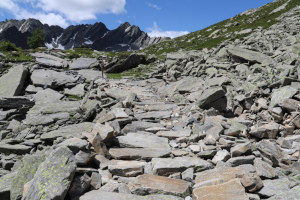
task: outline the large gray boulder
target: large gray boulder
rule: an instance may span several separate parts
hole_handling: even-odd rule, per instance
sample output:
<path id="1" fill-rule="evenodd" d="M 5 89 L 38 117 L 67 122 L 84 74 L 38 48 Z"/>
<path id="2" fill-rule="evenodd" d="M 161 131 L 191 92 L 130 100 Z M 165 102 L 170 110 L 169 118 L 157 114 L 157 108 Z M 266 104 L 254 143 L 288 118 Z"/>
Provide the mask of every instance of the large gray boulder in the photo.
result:
<path id="1" fill-rule="evenodd" d="M 119 73 L 136 67 L 140 64 L 145 64 L 146 62 L 146 56 L 143 54 L 132 54 L 124 60 L 118 62 L 104 71 L 107 73 Z"/>
<path id="2" fill-rule="evenodd" d="M 80 58 L 73 60 L 70 64 L 69 68 L 73 70 L 82 69 L 87 69 L 97 66 L 99 64 L 96 58 Z"/>
<path id="3" fill-rule="evenodd" d="M 264 54 L 250 50 L 245 49 L 240 47 L 234 47 L 227 50 L 231 57 L 235 58 L 235 59 L 248 61 L 254 63 L 262 63 L 265 61 L 271 62 L 274 60 L 268 56 Z"/>
<path id="4" fill-rule="evenodd" d="M 41 65 L 46 67 L 63 68 L 68 66 L 68 64 L 66 60 L 60 58 L 49 54 L 44 53 L 40 53 L 39 52 L 31 54 L 36 59 L 36 63 L 40 64 Z"/>
<path id="5" fill-rule="evenodd" d="M 99 71 L 90 69 L 81 69 L 83 70 L 79 70 L 78 73 L 78 74 L 84 78 L 85 78 L 86 82 L 90 82 L 98 78 L 100 78 L 104 76 L 105 79 L 106 76 L 101 72 L 103 71 Z"/>
<path id="6" fill-rule="evenodd" d="M 25 82 L 27 77 L 28 71 L 23 65 L 18 65 L 11 68 L 8 73 L 0 77 L 0 97 L 10 97 L 17 96 L 21 94 L 24 83 Z"/>
<path id="7" fill-rule="evenodd" d="M 272 93 L 270 105 L 270 108 L 272 108 L 277 105 L 281 105 L 282 104 L 284 100 L 291 98 L 296 94 L 298 93 L 298 90 L 295 88 L 290 86 L 287 86 L 280 88 Z"/>
<path id="8" fill-rule="evenodd" d="M 22 200 L 54 200 L 52 199 L 59 200 L 64 200 L 65 197 L 73 179 L 76 169 L 76 165 L 75 158 L 71 150 L 66 147 L 60 147 L 52 152 L 47 158 L 39 167 L 33 179 L 25 185 L 24 190 L 24 195 Z"/>
<path id="9" fill-rule="evenodd" d="M 39 69 L 41 70 L 36 70 L 32 72 L 31 78 L 33 85 L 37 86 L 46 87 L 55 88 L 66 85 L 74 85 L 78 79 L 79 78 L 72 75 L 69 75 L 64 72 L 58 72 L 53 70 L 49 70 Z"/>
<path id="10" fill-rule="evenodd" d="M 23 194 L 24 185 L 33 179 L 38 168 L 43 161 L 44 163 L 45 157 L 44 153 L 39 152 L 41 153 L 37 153 L 34 155 L 25 155 L 23 159 L 22 158 L 22 163 L 19 168 L 16 174 L 12 180 L 11 191 L 11 200 L 16 200 L 21 198 Z"/>
<path id="11" fill-rule="evenodd" d="M 80 103 L 76 101 L 57 101 L 53 102 L 40 102 L 38 103 L 28 111 L 25 121 L 27 125 L 46 125 L 51 124 L 60 120 L 68 121 L 73 116 L 80 110 Z"/>
<path id="12" fill-rule="evenodd" d="M 226 94 L 225 90 L 221 87 L 216 87 L 218 88 L 212 88 L 202 91 L 204 92 L 200 95 L 198 100 L 197 101 L 197 105 L 201 108 L 208 109 L 212 107 L 216 108 L 218 110 L 225 110 L 225 109 L 227 105 L 227 101 L 225 95 Z"/>

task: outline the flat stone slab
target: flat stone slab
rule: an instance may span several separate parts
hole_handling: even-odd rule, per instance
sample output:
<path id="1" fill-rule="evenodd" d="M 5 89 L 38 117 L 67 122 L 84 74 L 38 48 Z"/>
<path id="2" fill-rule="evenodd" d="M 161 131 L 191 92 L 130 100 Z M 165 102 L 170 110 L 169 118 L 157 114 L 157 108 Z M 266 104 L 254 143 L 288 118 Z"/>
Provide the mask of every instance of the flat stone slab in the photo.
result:
<path id="1" fill-rule="evenodd" d="M 280 194 L 275 194 L 277 195 L 273 196 L 267 200 L 296 200 L 300 199 L 300 186 L 297 186 L 293 188 Z"/>
<path id="2" fill-rule="evenodd" d="M 189 137 L 190 136 L 192 131 L 189 129 L 184 129 L 186 130 L 170 131 L 160 131 L 156 133 L 156 135 L 161 137 L 165 137 L 169 139 L 173 139 L 185 137 Z"/>
<path id="3" fill-rule="evenodd" d="M 240 175 L 244 173 L 243 172 L 242 170 L 238 168 L 226 167 L 219 167 L 221 168 L 210 169 L 212 170 L 207 170 L 202 172 L 196 173 L 195 184 L 194 188 L 206 186 L 215 185 L 215 183 L 224 183 L 236 178 Z"/>
<path id="4" fill-rule="evenodd" d="M 56 91 L 53 90 L 49 88 L 47 88 L 47 89 L 39 91 L 35 94 L 33 99 L 34 99 L 35 102 L 53 102 L 58 101 L 62 99 L 64 95 L 61 94 Z"/>
<path id="5" fill-rule="evenodd" d="M 74 60 L 70 63 L 69 68 L 73 70 L 82 69 L 88 69 L 98 65 L 98 62 L 96 58 L 79 58 Z"/>
<path id="6" fill-rule="evenodd" d="M 80 109 L 80 103 L 76 101 L 57 101 L 53 102 L 42 102 L 38 103 L 28 111 L 25 121 L 28 125 L 47 125 L 55 122 L 59 120 L 64 120 L 68 121 L 72 115 L 75 115 Z"/>
<path id="7" fill-rule="evenodd" d="M 145 122 L 141 121 L 133 121 L 132 123 L 125 126 L 122 131 L 124 133 L 134 132 L 141 131 L 145 131 L 147 129 L 155 127 L 156 128 L 164 128 L 162 124 L 158 123 Z"/>
<path id="8" fill-rule="evenodd" d="M 83 132 L 91 132 L 93 128 L 94 124 L 95 123 L 85 122 L 84 123 L 76 124 L 63 127 L 62 127 L 57 130 L 52 131 L 41 135 L 41 140 L 54 140 L 59 137 L 69 138 L 70 137 L 81 137 Z"/>
<path id="9" fill-rule="evenodd" d="M 174 104 L 154 104 L 152 105 L 148 105 L 144 106 L 144 110 L 147 111 L 162 111 L 173 110 L 177 108 L 178 107 Z"/>
<path id="10" fill-rule="evenodd" d="M 22 65 L 18 65 L 11 68 L 8 73 L 0 77 L 0 97 L 11 97 L 20 95 L 22 91 L 24 83 L 26 79 L 28 72 L 28 70 Z"/>
<path id="11" fill-rule="evenodd" d="M 269 197 L 282 193 L 289 191 L 290 189 L 291 188 L 296 185 L 296 183 L 291 181 L 287 178 L 282 178 L 284 179 L 266 180 L 264 180 L 263 183 L 264 187 L 259 191 L 257 193 L 265 197 Z"/>
<path id="12" fill-rule="evenodd" d="M 121 136 L 117 137 L 117 139 L 121 147 L 144 148 L 160 148 L 167 149 L 169 148 L 168 139 L 159 137 L 154 134 L 145 132 L 138 132 L 136 133 L 129 133 L 125 136 Z"/>
<path id="13" fill-rule="evenodd" d="M 137 113 L 135 115 L 136 118 L 140 120 L 147 119 L 167 119 L 171 117 L 171 113 L 173 112 L 169 111 L 153 111 L 153 112 Z"/>
<path id="14" fill-rule="evenodd" d="M 171 153 L 172 152 L 168 149 L 158 148 L 111 148 L 109 151 L 109 153 L 112 157 L 116 159 L 129 160 L 137 160 L 141 159 L 145 160 L 149 160 L 153 158 L 157 158 L 168 157 Z"/>
<path id="15" fill-rule="evenodd" d="M 85 93 L 85 84 L 79 84 L 74 87 L 70 89 L 66 88 L 64 92 L 64 94 L 70 96 L 83 97 Z"/>
<path id="16" fill-rule="evenodd" d="M 263 63 L 265 61 L 272 62 L 272 58 L 264 54 L 250 50 L 244 49 L 240 47 L 235 47 L 227 50 L 230 55 L 237 58 L 245 60 L 256 63 Z"/>
<path id="17" fill-rule="evenodd" d="M 144 167 L 146 164 L 146 162 L 140 161 L 129 161 L 117 160 L 113 160 L 108 163 L 108 169 L 111 174 L 120 176 L 129 177 L 134 177 L 136 176 L 144 173 Z"/>
<path id="18" fill-rule="evenodd" d="M 19 144 L 12 145 L 10 144 L 1 143 L 0 146 L 0 153 L 8 154 L 12 154 L 23 155 L 29 153 L 31 151 L 32 147 Z"/>
<path id="19" fill-rule="evenodd" d="M 84 194 L 84 195 L 80 197 L 80 200 L 182 200 L 184 199 L 179 197 L 168 195 L 156 195 L 140 196 L 131 194 L 119 193 L 106 192 L 98 190 L 94 190 Z"/>
<path id="20" fill-rule="evenodd" d="M 46 87 L 55 88 L 69 84 L 70 85 L 74 85 L 78 79 L 79 78 L 72 75 L 69 75 L 64 72 L 59 72 L 52 70 L 48 70 L 40 69 L 38 70 L 34 70 L 31 76 L 31 79 L 34 86 Z"/>
<path id="21" fill-rule="evenodd" d="M 156 193 L 161 194 L 169 194 L 182 197 L 185 197 L 190 195 L 190 191 L 189 189 L 191 185 L 191 183 L 182 180 L 169 178 L 166 177 L 153 175 L 146 174 L 138 177 L 131 182 L 130 181 L 129 188 L 132 193 L 139 195 L 156 194 Z"/>
<path id="22" fill-rule="evenodd" d="M 103 76 L 102 77 L 102 73 L 101 71 L 86 69 L 81 70 L 77 71 L 79 75 L 80 75 L 86 79 L 86 82 L 90 82 L 98 78 L 102 78 Z M 106 76 L 103 73 L 105 79 Z"/>
<path id="23" fill-rule="evenodd" d="M 152 161 L 153 168 L 154 174 L 165 176 L 167 176 L 174 173 L 181 172 L 182 172 L 189 168 L 194 168 L 194 171 L 203 171 L 211 168 L 212 164 L 204 160 L 198 158 L 192 157 L 176 157 L 174 158 L 153 158 Z"/>
<path id="24" fill-rule="evenodd" d="M 67 67 L 68 65 L 67 61 L 58 57 L 49 54 L 43 53 L 32 53 L 31 55 L 36 58 L 36 63 L 40 64 L 40 65 L 48 67 L 61 68 Z"/>
<path id="25" fill-rule="evenodd" d="M 213 200 L 249 200 L 248 196 L 247 196 L 244 188 L 241 183 L 239 179 L 234 179 L 230 181 L 222 184 L 198 188 L 193 190 L 193 199 L 196 200 L 202 200 L 206 199 Z"/>

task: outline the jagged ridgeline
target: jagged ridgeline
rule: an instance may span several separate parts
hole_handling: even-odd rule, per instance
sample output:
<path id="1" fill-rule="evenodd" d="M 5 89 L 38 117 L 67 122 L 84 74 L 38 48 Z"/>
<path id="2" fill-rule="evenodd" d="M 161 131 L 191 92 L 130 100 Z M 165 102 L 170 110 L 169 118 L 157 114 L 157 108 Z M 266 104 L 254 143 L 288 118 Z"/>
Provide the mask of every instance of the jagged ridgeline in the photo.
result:
<path id="1" fill-rule="evenodd" d="M 49 48 L 65 49 L 65 50 L 83 46 L 93 48 L 94 50 L 107 51 L 119 51 L 138 50 L 149 46 L 150 45 L 155 44 L 161 41 L 168 40 L 169 38 L 156 37 L 152 38 L 148 36 L 145 32 L 141 31 L 138 26 L 132 26 L 127 22 L 121 25 L 117 28 L 113 30 L 109 30 L 103 23 L 96 23 L 92 25 L 73 25 L 64 29 L 58 26 L 50 26 L 46 24 L 42 24 L 39 20 L 33 19 L 28 19 L 26 20 L 8 20 L 0 23 L 0 41 L 6 40 L 11 42 L 24 49 L 28 49 L 27 39 L 31 34 L 31 32 L 38 28 L 44 32 L 45 38 L 45 46 Z"/>
<path id="2" fill-rule="evenodd" d="M 75 48 L 71 50 L 50 49 L 42 48 L 23 50 L 8 42 L 1 43 L 0 62 L 0 200 L 262 200 L 300 200 L 300 24 L 300 9 L 299 0 L 278 0 L 257 9 L 253 9 L 200 31 L 153 45 L 137 52 L 104 52 L 86 48 Z M 42 25 L 39 21 L 30 19 L 21 21 L 12 20 L 1 23 L 1 35 L 17 40 L 38 27 L 49 30 L 47 42 L 60 48 L 85 44 L 106 46 L 104 51 L 123 46 L 125 39 L 133 42 L 125 50 L 133 49 L 134 44 L 143 44 L 132 38 L 139 29 L 126 23 L 115 30 L 109 31 L 101 24 L 72 26 L 66 29 L 53 26 Z M 100 37 L 106 38 L 107 44 Z"/>

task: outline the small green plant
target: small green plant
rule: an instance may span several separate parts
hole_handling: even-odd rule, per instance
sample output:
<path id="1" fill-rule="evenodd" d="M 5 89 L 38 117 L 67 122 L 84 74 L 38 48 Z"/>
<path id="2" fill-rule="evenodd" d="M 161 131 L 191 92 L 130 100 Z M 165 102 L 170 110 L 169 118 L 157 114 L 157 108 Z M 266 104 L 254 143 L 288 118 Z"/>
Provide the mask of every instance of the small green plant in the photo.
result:
<path id="1" fill-rule="evenodd" d="M 0 44 L 0 50 L 3 51 L 17 51 L 19 50 L 14 43 L 12 43 L 8 41 L 2 41 Z"/>
<path id="2" fill-rule="evenodd" d="M 28 46 L 33 49 L 44 46 L 45 37 L 43 31 L 41 29 L 37 28 L 37 29 L 30 33 L 33 35 L 30 37 L 28 37 L 27 42 Z"/>

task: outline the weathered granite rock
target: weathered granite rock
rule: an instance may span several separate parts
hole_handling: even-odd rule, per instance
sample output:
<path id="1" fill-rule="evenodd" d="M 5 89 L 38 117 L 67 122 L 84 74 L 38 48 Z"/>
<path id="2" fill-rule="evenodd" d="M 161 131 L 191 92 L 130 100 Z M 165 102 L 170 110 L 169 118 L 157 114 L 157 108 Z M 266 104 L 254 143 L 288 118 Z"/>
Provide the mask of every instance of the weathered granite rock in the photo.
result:
<path id="1" fill-rule="evenodd" d="M 287 86 L 280 88 L 274 92 L 272 94 L 270 105 L 269 107 L 272 108 L 277 105 L 281 105 L 282 104 L 284 100 L 289 99 L 295 95 L 298 91 L 296 88 L 290 86 Z"/>
<path id="2" fill-rule="evenodd" d="M 269 197 L 280 194 L 281 193 L 287 192 L 290 188 L 294 187 L 296 184 L 295 182 L 291 182 L 288 178 L 284 178 L 282 179 L 268 180 L 264 180 L 263 183 L 264 187 L 259 191 L 258 190 L 258 194 L 265 197 Z"/>
<path id="3" fill-rule="evenodd" d="M 261 138 L 275 139 L 279 131 L 279 129 L 280 125 L 274 122 L 271 122 L 271 123 L 263 125 L 264 126 L 256 127 L 251 127 L 251 129 L 250 134 L 258 138 L 259 138 L 263 139 Z"/>
<path id="4" fill-rule="evenodd" d="M 65 197 L 73 179 L 75 173 L 76 165 L 75 158 L 72 152 L 66 147 L 60 147 L 52 152 L 46 159 L 39 167 L 33 179 L 28 183 L 24 189 L 24 194 L 22 200 L 36 200 L 43 199 L 48 200 L 52 199 L 63 200 Z"/>
<path id="5" fill-rule="evenodd" d="M 70 89 L 66 88 L 64 92 L 65 95 L 79 97 L 83 97 L 85 93 L 85 84 L 79 84 L 74 87 Z"/>
<path id="6" fill-rule="evenodd" d="M 0 97 L 11 97 L 20 95 L 22 92 L 23 87 L 27 77 L 28 71 L 23 65 L 18 65 L 11 68 L 8 73 L 0 77 Z"/>
<path id="7" fill-rule="evenodd" d="M 137 160 L 141 159 L 145 160 L 149 160 L 153 158 L 159 158 L 168 157 L 171 153 L 172 152 L 168 149 L 158 148 L 111 148 L 109 151 L 109 153 L 112 157 L 116 159 L 133 160 Z"/>
<path id="8" fill-rule="evenodd" d="M 59 72 L 52 70 L 48 70 L 40 69 L 38 70 L 34 70 L 31 76 L 31 80 L 33 84 L 33 85 L 37 86 L 55 88 L 60 87 L 66 85 L 75 85 L 75 84 L 78 79 L 79 78 L 72 75 L 69 75 L 64 72 Z"/>
<path id="9" fill-rule="evenodd" d="M 53 123 L 57 121 L 62 120 L 68 121 L 69 120 L 71 116 L 75 115 L 80 109 L 80 103 L 76 101 L 56 101 L 54 102 L 41 102 L 37 104 L 32 108 L 29 111 L 26 116 L 25 122 L 29 125 L 47 125 Z"/>
<path id="10" fill-rule="evenodd" d="M 185 130 L 171 131 L 160 131 L 155 134 L 161 137 L 165 137 L 169 139 L 174 139 L 184 137 L 189 137 L 191 134 L 191 130 L 189 129 L 183 129 Z"/>
<path id="11" fill-rule="evenodd" d="M 12 182 L 15 176 L 16 176 L 16 172 L 12 173 L 10 173 L 4 176 L 0 177 L 0 199 L 7 200 L 11 199 L 10 198 L 10 195 Z"/>
<path id="12" fill-rule="evenodd" d="M 17 109 L 26 108 L 28 109 L 34 106 L 35 104 L 35 102 L 25 97 L 2 97 L 4 98 L 0 98 L 0 108 L 7 109 Z"/>
<path id="13" fill-rule="evenodd" d="M 114 175 L 129 177 L 134 177 L 138 175 L 143 174 L 144 170 L 144 166 L 146 165 L 146 162 L 140 161 L 129 161 L 117 160 L 113 160 L 109 162 L 108 167 L 110 173 Z"/>
<path id="14" fill-rule="evenodd" d="M 263 178 L 270 178 L 268 179 L 276 178 L 277 176 L 277 174 L 275 170 L 272 166 L 265 162 L 260 158 L 256 158 L 254 161 L 254 165 L 256 169 L 256 171 L 258 175 L 259 176 Z"/>
<path id="15" fill-rule="evenodd" d="M 201 108 L 210 109 L 208 108 L 214 107 L 219 110 L 223 110 L 227 107 L 225 102 L 225 108 L 224 107 L 224 106 L 218 107 L 222 104 L 214 105 L 214 103 L 218 100 L 224 98 L 226 93 L 225 92 L 223 88 L 219 87 L 215 88 L 212 88 L 205 90 L 204 91 L 201 95 L 199 99 L 197 101 L 197 105 Z M 226 102 L 226 99 L 225 101 Z"/>
<path id="16" fill-rule="evenodd" d="M 201 187 L 193 190 L 193 199 L 198 200 L 206 199 L 227 200 L 229 199 L 234 200 L 249 200 L 248 196 L 246 195 L 245 190 L 241 183 L 239 179 L 234 179 L 230 181 L 225 183 L 212 186 Z"/>
<path id="17" fill-rule="evenodd" d="M 129 187 L 132 193 L 139 195 L 158 194 L 174 195 L 176 196 L 185 197 L 189 195 L 190 193 L 189 186 L 190 188 L 191 183 L 181 180 L 174 179 L 160 176 L 150 175 L 142 175 L 137 177 L 137 178 L 130 182 Z"/>
<path id="18" fill-rule="evenodd" d="M 235 47 L 227 50 L 230 55 L 235 58 L 244 60 L 249 61 L 253 63 L 263 63 L 265 61 L 272 62 L 272 59 L 266 55 L 265 55 L 261 53 L 245 49 L 244 49 L 240 47 Z"/>
<path id="19" fill-rule="evenodd" d="M 74 60 L 70 63 L 69 68 L 73 70 L 83 69 L 87 69 L 92 68 L 98 65 L 99 64 L 96 58 L 79 58 Z"/>
<path id="20" fill-rule="evenodd" d="M 38 53 L 40 52 L 31 54 L 32 56 L 36 58 L 36 62 L 41 65 L 44 66 L 48 67 L 61 68 L 67 67 L 68 65 L 67 61 L 64 60 L 58 57 L 49 54 L 43 53 Z"/>
<path id="21" fill-rule="evenodd" d="M 136 67 L 140 64 L 145 64 L 146 60 L 146 56 L 143 54 L 131 54 L 126 60 L 119 62 L 109 68 L 104 71 L 107 73 L 119 73 Z"/>
<path id="22" fill-rule="evenodd" d="M 87 193 L 80 197 L 80 200 L 159 200 L 182 200 L 184 199 L 179 197 L 168 195 L 155 195 L 141 196 L 130 194 L 117 193 L 100 191 L 101 190 L 94 190 L 92 191 Z"/>
<path id="23" fill-rule="evenodd" d="M 15 145 L 10 144 L 0 143 L 0 153 L 9 154 L 13 153 L 18 155 L 22 155 L 26 154 L 30 152 L 32 148 L 31 146 L 21 145 L 23 144 L 13 144 Z"/>
<path id="24" fill-rule="evenodd" d="M 105 75 L 100 71 L 94 70 L 85 69 L 77 71 L 79 75 L 80 75 L 85 78 L 86 82 L 90 82 L 98 78 L 102 78 L 103 76 L 101 75 L 104 75 L 105 78 Z"/>
<path id="25" fill-rule="evenodd" d="M 47 89 L 39 91 L 35 94 L 33 99 L 34 99 L 35 102 L 54 102 L 58 101 L 62 99 L 64 95 L 61 94 L 49 88 L 47 88 Z"/>
<path id="26" fill-rule="evenodd" d="M 43 152 L 39 152 L 34 155 L 25 155 L 22 160 L 22 164 L 19 168 L 16 175 L 12 180 L 11 191 L 11 200 L 16 200 L 21 198 L 23 194 L 24 185 L 33 179 L 36 172 L 41 163 L 45 161 L 45 156 Z"/>
<path id="27" fill-rule="evenodd" d="M 271 200 L 295 200 L 300 199 L 300 195 L 299 190 L 300 190 L 300 186 L 297 186 L 291 189 L 275 195 L 268 199 Z"/>
<path id="28" fill-rule="evenodd" d="M 94 125 L 93 123 L 85 122 L 83 123 L 66 126 L 50 132 L 42 134 L 41 136 L 41 140 L 54 140 L 59 137 L 67 138 L 74 137 L 81 137 L 83 132 L 91 132 L 92 129 Z"/>
<path id="29" fill-rule="evenodd" d="M 195 171 L 201 171 L 209 169 L 212 167 L 212 164 L 204 160 L 198 158 L 188 157 L 176 157 L 174 158 L 153 158 L 152 161 L 153 168 L 154 174 L 155 174 L 163 176 L 167 176 L 174 173 L 181 172 L 182 172 L 189 168 L 194 168 Z"/>
<path id="30" fill-rule="evenodd" d="M 167 149 L 169 148 L 168 139 L 159 137 L 154 134 L 145 132 L 139 132 L 135 133 L 129 133 L 125 136 L 121 136 L 117 137 L 117 139 L 121 147 L 125 147 L 142 148 L 160 148 Z"/>

